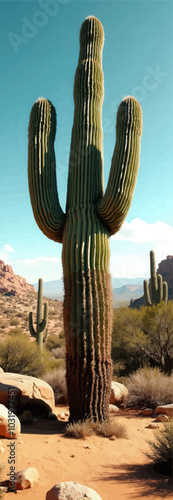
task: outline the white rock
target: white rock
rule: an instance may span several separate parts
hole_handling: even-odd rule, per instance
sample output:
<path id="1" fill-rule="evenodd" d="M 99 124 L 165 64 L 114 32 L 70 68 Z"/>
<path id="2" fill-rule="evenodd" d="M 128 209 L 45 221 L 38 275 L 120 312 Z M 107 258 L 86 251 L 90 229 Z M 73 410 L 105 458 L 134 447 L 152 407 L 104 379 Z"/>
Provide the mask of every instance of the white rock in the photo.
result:
<path id="1" fill-rule="evenodd" d="M 6 408 L 4 405 L 0 404 L 0 436 L 2 436 L 9 439 L 15 439 L 19 437 L 21 430 L 21 425 L 19 420 L 17 416 Z"/>
<path id="2" fill-rule="evenodd" d="M 98 500 L 102 500 L 99 494 L 94 490 L 90 488 L 80 484 L 76 482 L 71 481 L 69 482 L 61 482 L 56 484 L 52 489 L 48 491 L 46 496 L 46 500 Z"/>
<path id="3" fill-rule="evenodd" d="M 30 488 L 35 484 L 37 483 L 39 478 L 39 474 L 36 468 L 32 467 L 28 467 L 28 468 L 22 470 L 17 473 L 15 477 L 16 488 L 17 490 L 21 490 L 25 489 Z"/>
<path id="4" fill-rule="evenodd" d="M 29 402 L 39 404 L 43 406 L 43 411 L 45 408 L 47 412 L 53 411 L 55 406 L 54 393 L 52 389 L 49 384 L 42 380 L 38 378 L 26 375 L 5 372 L 0 374 L 0 400 L 5 406 L 9 407 L 10 397 L 9 388 L 11 388 L 11 392 L 13 389 L 12 395 L 15 394 L 15 398 L 14 403 L 19 406 L 21 405 L 22 407 Z M 13 403 L 13 399 L 11 402 Z"/>
<path id="5" fill-rule="evenodd" d="M 112 404 L 109 404 L 109 413 L 118 413 L 119 412 L 119 408 L 116 406 Z"/>
<path id="6" fill-rule="evenodd" d="M 123 384 L 113 381 L 111 383 L 111 393 L 109 403 L 112 404 L 119 406 L 120 404 L 124 402 L 128 395 L 128 391 L 126 387 Z"/>

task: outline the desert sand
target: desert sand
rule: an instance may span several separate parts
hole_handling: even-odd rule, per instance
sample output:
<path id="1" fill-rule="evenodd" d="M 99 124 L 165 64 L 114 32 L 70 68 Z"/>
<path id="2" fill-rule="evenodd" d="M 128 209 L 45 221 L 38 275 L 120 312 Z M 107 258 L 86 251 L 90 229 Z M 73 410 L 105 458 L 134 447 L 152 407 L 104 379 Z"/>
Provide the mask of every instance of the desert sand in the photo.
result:
<path id="1" fill-rule="evenodd" d="M 103 500 L 135 500 L 172 499 L 172 479 L 158 473 L 154 472 L 152 463 L 145 457 L 144 452 L 149 450 L 148 439 L 153 440 L 156 431 L 147 427 L 152 422 L 154 418 L 142 416 L 139 411 L 125 409 L 120 411 L 118 415 L 111 416 L 111 418 L 118 419 L 124 424 L 128 434 L 128 439 L 110 439 L 95 435 L 82 439 L 67 438 L 63 436 L 64 421 L 57 420 L 40 419 L 32 425 L 22 424 L 21 436 L 16 443 L 16 469 L 21 470 L 28 467 L 36 467 L 39 473 L 40 478 L 37 484 L 30 488 L 16 493 L 26 500 L 45 500 L 47 491 L 56 483 L 63 481 L 76 481 L 97 491 Z M 5 465 L 2 480 L 7 479 L 8 448 L 9 440 L 1 438 L 6 451 L 2 458 Z M 68 410 L 64 407 L 56 406 L 55 414 Z M 5 493 L 5 500 L 12 500 L 14 493 Z M 162 422 L 159 427 L 162 428 Z"/>

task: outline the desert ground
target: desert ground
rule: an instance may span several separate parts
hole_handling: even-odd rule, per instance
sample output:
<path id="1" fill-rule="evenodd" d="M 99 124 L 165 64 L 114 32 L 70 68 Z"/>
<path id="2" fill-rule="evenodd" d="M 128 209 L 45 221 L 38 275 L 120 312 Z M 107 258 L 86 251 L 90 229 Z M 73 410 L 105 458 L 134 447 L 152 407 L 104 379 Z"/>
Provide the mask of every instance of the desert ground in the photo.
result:
<path id="1" fill-rule="evenodd" d="M 36 467 L 40 477 L 37 484 L 31 488 L 18 492 L 21 498 L 28 500 L 45 500 L 47 491 L 55 484 L 62 481 L 76 481 L 97 491 L 103 500 L 129 500 L 133 499 L 144 500 L 162 499 L 167 500 L 172 498 L 172 479 L 155 472 L 151 461 L 144 455 L 145 451 L 149 450 L 148 439 L 154 439 L 155 430 L 147 428 L 149 424 L 154 421 L 152 417 L 144 417 L 139 410 L 123 409 L 118 414 L 110 417 L 118 419 L 124 424 L 128 434 L 128 439 L 110 439 L 94 435 L 81 439 L 68 438 L 63 435 L 64 422 L 59 420 L 40 419 L 32 425 L 22 425 L 22 432 L 16 443 L 17 456 L 16 467 L 18 471 L 28 467 Z M 5 466 L 2 479 L 6 480 L 8 471 L 8 448 L 9 440 L 1 439 L 5 448 L 3 459 Z M 68 409 L 57 405 L 55 411 L 56 415 Z M 11 500 L 14 493 L 5 493 L 5 500 Z M 160 428 L 164 425 L 160 423 Z"/>

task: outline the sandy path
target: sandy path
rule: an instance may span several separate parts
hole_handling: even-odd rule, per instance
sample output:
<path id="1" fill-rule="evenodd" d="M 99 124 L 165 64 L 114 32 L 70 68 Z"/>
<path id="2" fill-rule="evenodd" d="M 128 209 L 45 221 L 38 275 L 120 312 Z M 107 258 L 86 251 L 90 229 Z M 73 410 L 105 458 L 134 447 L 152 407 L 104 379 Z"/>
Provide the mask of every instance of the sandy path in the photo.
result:
<path id="1" fill-rule="evenodd" d="M 21 435 L 16 446 L 17 454 L 16 469 L 20 470 L 29 466 L 37 467 L 40 477 L 38 484 L 31 489 L 20 491 L 20 497 L 29 500 L 45 500 L 47 491 L 56 483 L 62 481 L 75 481 L 95 489 L 100 495 L 103 500 L 135 500 L 172 499 L 171 479 L 154 472 L 143 452 L 150 448 L 146 441 L 154 438 L 154 431 L 147 428 L 148 424 L 154 420 L 150 417 L 141 417 L 133 411 L 123 412 L 117 417 L 126 427 L 129 438 L 111 440 L 95 435 L 81 440 L 65 438 L 62 432 L 64 422 L 45 420 L 40 420 L 32 425 L 23 425 Z M 7 465 L 9 440 L 2 439 L 5 450 L 3 460 Z M 4 500 L 12 500 L 14 493 L 7 493 Z M 7 468 L 6 464 L 2 479 L 6 480 Z M 57 414 L 64 409 L 56 407 Z"/>

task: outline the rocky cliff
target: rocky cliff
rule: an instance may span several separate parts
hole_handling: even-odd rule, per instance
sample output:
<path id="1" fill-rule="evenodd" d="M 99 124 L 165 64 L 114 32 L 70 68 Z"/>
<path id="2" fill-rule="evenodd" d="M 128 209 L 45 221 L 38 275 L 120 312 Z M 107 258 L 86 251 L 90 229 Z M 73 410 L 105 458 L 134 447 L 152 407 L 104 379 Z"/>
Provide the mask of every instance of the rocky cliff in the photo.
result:
<path id="1" fill-rule="evenodd" d="M 157 273 L 162 275 L 163 281 L 166 281 L 168 284 L 168 300 L 173 300 L 173 256 L 168 254 L 167 258 L 161 261 L 158 266 Z M 130 302 L 130 307 L 134 308 L 138 308 L 142 305 L 145 305 L 144 295 L 138 299 L 134 300 L 132 299 Z"/>
<path id="2" fill-rule="evenodd" d="M 23 296 L 28 292 L 36 292 L 36 291 L 33 286 L 27 283 L 26 279 L 23 278 L 19 276 L 14 273 L 12 267 L 9 265 L 5 265 L 5 264 L 1 259 L 0 261 L 0 293 L 1 293 L 7 296 L 11 296 L 10 295 L 22 297 Z"/>

